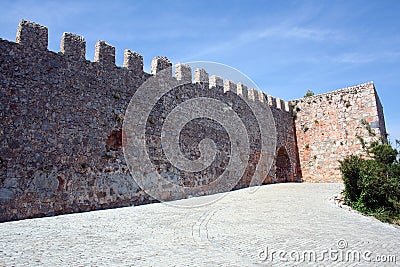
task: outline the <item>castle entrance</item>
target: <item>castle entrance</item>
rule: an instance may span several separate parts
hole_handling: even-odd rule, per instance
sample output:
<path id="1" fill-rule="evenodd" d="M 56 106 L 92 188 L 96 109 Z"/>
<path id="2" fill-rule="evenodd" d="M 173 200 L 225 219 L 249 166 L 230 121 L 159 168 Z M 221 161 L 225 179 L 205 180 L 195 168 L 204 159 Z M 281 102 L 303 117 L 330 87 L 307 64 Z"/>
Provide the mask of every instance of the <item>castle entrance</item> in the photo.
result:
<path id="1" fill-rule="evenodd" d="M 276 156 L 276 178 L 277 182 L 282 182 L 293 181 L 293 172 L 291 164 L 290 159 L 287 152 L 285 147 L 281 146 L 278 150 Z"/>

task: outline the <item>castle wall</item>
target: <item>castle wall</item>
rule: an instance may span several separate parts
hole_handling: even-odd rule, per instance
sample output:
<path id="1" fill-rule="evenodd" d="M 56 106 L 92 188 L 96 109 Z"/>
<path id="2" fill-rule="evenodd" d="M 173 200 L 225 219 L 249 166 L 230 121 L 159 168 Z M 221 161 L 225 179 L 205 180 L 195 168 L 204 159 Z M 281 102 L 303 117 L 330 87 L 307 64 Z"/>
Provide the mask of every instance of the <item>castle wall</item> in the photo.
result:
<path id="1" fill-rule="evenodd" d="M 17 36 L 17 43 L 0 40 L 0 66 L 1 103 L 0 110 L 2 119 L 0 143 L 1 166 L 0 173 L 1 180 L 0 189 L 1 202 L 0 211 L 0 220 L 15 219 L 73 212 L 128 205 L 135 203 L 145 203 L 152 200 L 134 183 L 124 182 L 129 173 L 125 163 L 120 143 L 112 140 L 121 128 L 123 115 L 128 102 L 142 82 L 150 75 L 136 71 L 135 67 L 144 65 L 139 61 L 133 66 L 122 68 L 115 66 L 115 49 L 100 40 L 96 46 L 96 61 L 92 62 L 85 60 L 85 44 L 83 38 L 72 34 L 65 34 L 61 43 L 61 52 L 57 53 L 47 50 L 47 28 L 22 20 Z M 136 59 L 126 58 L 131 63 Z"/>
<path id="2" fill-rule="evenodd" d="M 47 50 L 48 29 L 32 22 L 21 21 L 17 33 L 16 43 L 0 39 L 0 114 L 1 118 L 0 153 L 0 221 L 11 220 L 149 203 L 155 200 L 140 188 L 129 172 L 122 149 L 124 115 L 129 102 L 140 86 L 150 77 L 173 65 L 166 57 L 153 58 L 150 74 L 143 72 L 143 56 L 129 50 L 125 50 L 123 67 L 115 66 L 115 48 L 103 41 L 97 41 L 95 49 L 95 57 L 93 62 L 85 60 L 86 46 L 84 38 L 70 33 L 63 34 L 59 53 Z M 179 89 L 180 96 L 200 91 L 214 98 L 229 91 L 268 107 L 265 95 L 240 83 L 236 84 L 208 74 L 203 70 L 195 70 L 193 85 L 191 71 L 187 65 L 177 64 L 174 79 L 171 74 L 169 79 L 189 82 L 189 89 Z M 290 129 L 283 130 L 294 125 L 283 101 L 281 106 L 273 112 L 276 124 L 279 128 L 278 143 L 286 148 L 291 164 L 296 165 L 295 160 L 294 138 Z M 245 173 L 235 188 L 248 186 L 260 153 L 257 136 L 249 136 L 254 148 Z M 186 129 L 193 138 L 183 139 L 183 148 L 190 155 L 196 156 L 198 144 L 199 125 Z M 254 129 L 248 113 L 239 100 L 231 94 L 229 99 L 249 129 Z M 208 175 L 193 175 L 179 181 L 189 186 L 198 186 L 208 182 Z M 165 119 L 164 111 L 169 107 L 167 100 L 154 112 L 154 120 Z M 206 124 L 202 129 L 211 135 L 219 136 L 221 129 L 212 124 Z M 159 169 L 166 171 L 168 176 L 176 177 L 170 166 L 160 161 Z M 214 162 L 210 173 L 222 172 L 221 162 Z M 149 157 L 159 157 L 159 151 L 150 149 Z M 155 132 L 146 137 L 150 143 L 157 137 Z M 216 146 L 223 146 L 225 141 L 214 138 Z M 170 195 L 166 198 L 176 199 L 182 196 Z M 215 192 L 224 192 L 225 188 L 217 188 Z M 179 100 L 178 96 L 165 99 Z M 272 169 L 271 178 L 275 175 Z"/>
<path id="3" fill-rule="evenodd" d="M 146 142 L 146 155 L 156 167 L 158 174 L 171 183 L 188 188 L 199 188 L 194 195 L 212 194 L 253 185 L 252 180 L 258 166 L 268 167 L 272 160 L 272 168 L 261 175 L 261 183 L 304 181 L 309 182 L 341 182 L 338 161 L 351 154 L 363 154 L 357 135 L 370 140 L 368 132 L 361 122 L 365 120 L 378 135 L 386 138 L 383 109 L 373 83 L 364 84 L 288 102 L 269 96 L 245 85 L 209 75 L 204 69 L 196 69 L 193 73 L 189 65 L 178 64 L 172 69 L 172 63 L 166 57 L 155 57 L 152 61 L 150 74 L 143 72 L 143 57 L 136 52 L 125 50 L 123 67 L 115 66 L 115 48 L 103 41 L 96 42 L 94 62 L 85 60 L 86 43 L 83 37 L 68 32 L 63 35 L 58 53 L 47 50 L 48 39 L 48 28 L 27 21 L 21 21 L 17 31 L 16 43 L 0 39 L 0 118 L 2 122 L 0 132 L 0 221 L 11 220 L 149 203 L 158 199 L 169 200 L 187 197 L 188 193 L 175 191 L 162 186 L 157 189 L 164 194 L 154 199 L 139 186 L 129 170 L 122 150 L 123 142 L 128 135 L 123 128 L 127 107 L 134 94 L 153 77 L 158 75 L 175 86 L 156 103 L 146 122 L 146 134 L 142 141 Z M 234 185 L 221 183 L 216 186 L 211 186 L 215 178 L 222 174 L 231 158 L 231 137 L 225 128 L 231 128 L 236 136 L 239 124 L 225 125 L 225 114 L 220 122 L 204 119 L 193 119 L 181 129 L 179 143 L 181 151 L 189 161 L 200 158 L 200 142 L 206 138 L 211 139 L 217 149 L 216 158 L 205 171 L 188 173 L 171 165 L 165 155 L 161 141 L 163 124 L 174 108 L 189 99 L 203 97 L 224 102 L 240 119 L 245 128 L 249 146 L 241 151 L 240 160 L 246 160 L 244 173 Z M 261 157 L 262 128 L 273 129 L 267 142 L 273 151 L 268 151 L 268 161 Z M 264 120 L 259 121 L 254 114 L 255 108 L 264 114 Z M 139 167 L 136 173 L 141 179 L 148 174 Z M 151 86 L 147 92 L 144 96 L 151 97 Z M 140 135 L 132 131 L 133 136 Z"/>
<path id="4" fill-rule="evenodd" d="M 264 182 L 266 183 L 283 182 L 297 182 L 301 181 L 301 173 L 297 147 L 295 125 L 292 113 L 292 108 L 287 101 L 286 103 L 281 99 L 268 96 L 267 98 L 274 118 L 277 137 L 277 141 L 274 162 L 268 176 Z M 282 163 L 282 156 L 284 157 Z"/>
<path id="5" fill-rule="evenodd" d="M 359 155 L 365 153 L 357 136 L 358 135 L 368 142 L 371 138 L 366 127 L 361 123 L 364 119 L 378 135 L 386 138 L 386 132 L 382 106 L 373 83 L 371 82 L 335 91 L 324 94 L 307 97 L 297 100 L 292 101 L 294 108 L 297 140 L 303 180 L 307 182 L 342 182 L 339 167 L 339 161 L 352 154 Z"/>

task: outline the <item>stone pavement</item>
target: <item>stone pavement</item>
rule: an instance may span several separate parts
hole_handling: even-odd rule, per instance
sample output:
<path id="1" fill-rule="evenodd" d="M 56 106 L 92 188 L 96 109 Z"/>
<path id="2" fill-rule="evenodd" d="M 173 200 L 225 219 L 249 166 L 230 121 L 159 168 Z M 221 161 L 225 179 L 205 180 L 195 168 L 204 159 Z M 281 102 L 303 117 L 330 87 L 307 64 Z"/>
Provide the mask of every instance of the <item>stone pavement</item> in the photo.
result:
<path id="1" fill-rule="evenodd" d="M 0 266 L 175 266 L 313 266 L 388 266 L 397 264 L 387 261 L 400 261 L 400 229 L 354 212 L 341 209 L 328 200 L 331 196 L 341 191 L 343 184 L 331 184 L 292 183 L 269 185 L 247 189 L 226 193 L 225 197 L 211 205 L 194 208 L 179 208 L 160 203 L 140 206 L 10 222 L 0 224 Z M 193 199 L 183 200 L 186 204 L 197 200 Z"/>

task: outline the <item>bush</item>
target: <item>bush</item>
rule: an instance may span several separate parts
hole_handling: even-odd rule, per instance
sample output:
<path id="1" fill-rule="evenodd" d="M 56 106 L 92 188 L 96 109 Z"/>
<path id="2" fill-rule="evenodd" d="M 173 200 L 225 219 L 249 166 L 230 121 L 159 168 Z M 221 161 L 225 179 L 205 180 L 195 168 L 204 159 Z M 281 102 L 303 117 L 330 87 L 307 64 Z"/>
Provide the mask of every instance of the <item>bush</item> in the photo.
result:
<path id="1" fill-rule="evenodd" d="M 360 170 L 362 159 L 357 156 L 351 156 L 347 158 L 340 162 L 343 181 L 345 186 L 344 193 L 346 203 L 352 203 L 357 201 L 361 193 Z"/>
<path id="2" fill-rule="evenodd" d="M 305 93 L 304 97 L 308 97 L 313 96 L 315 95 L 313 91 L 311 90 L 307 90 L 306 95 Z"/>
<path id="3" fill-rule="evenodd" d="M 399 152 L 388 144 L 381 141 L 376 141 L 365 147 L 369 158 L 367 159 L 357 156 L 350 156 L 339 162 L 345 187 L 344 192 L 345 202 L 355 209 L 365 214 L 372 215 L 383 221 L 395 223 L 400 223 L 400 164 L 397 158 Z"/>
<path id="4" fill-rule="evenodd" d="M 391 164 L 395 162 L 397 157 L 398 151 L 390 146 L 389 144 L 383 143 L 381 144 L 377 142 L 373 142 L 368 151 L 374 155 L 374 159 L 379 162 L 385 164 Z"/>

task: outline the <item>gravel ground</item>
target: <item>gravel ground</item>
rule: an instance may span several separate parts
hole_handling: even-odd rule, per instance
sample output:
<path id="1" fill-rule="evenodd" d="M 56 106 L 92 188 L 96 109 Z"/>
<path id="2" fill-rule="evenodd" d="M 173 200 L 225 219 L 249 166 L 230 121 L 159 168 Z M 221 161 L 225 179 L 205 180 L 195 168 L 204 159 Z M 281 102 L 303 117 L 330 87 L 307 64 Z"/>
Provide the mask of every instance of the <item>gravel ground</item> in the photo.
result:
<path id="1" fill-rule="evenodd" d="M 400 229 L 354 212 L 338 207 L 329 199 L 343 189 L 343 184 L 286 183 L 269 185 L 226 193 L 222 199 L 210 205 L 194 208 L 179 208 L 161 203 L 140 206 L 2 223 L 0 223 L 0 266 L 272 266 L 363 266 L 367 265 L 380 266 L 400 265 Z M 199 199 L 180 200 L 186 205 L 194 203 Z"/>

